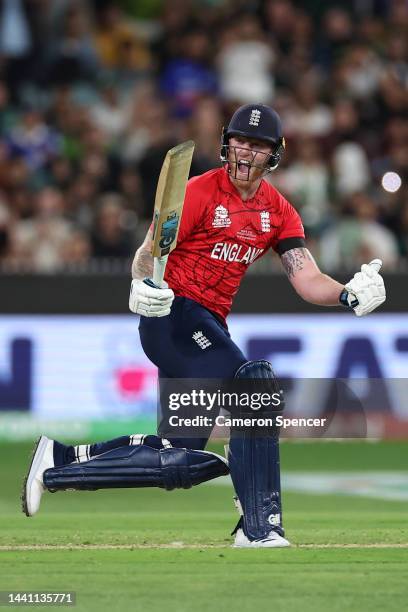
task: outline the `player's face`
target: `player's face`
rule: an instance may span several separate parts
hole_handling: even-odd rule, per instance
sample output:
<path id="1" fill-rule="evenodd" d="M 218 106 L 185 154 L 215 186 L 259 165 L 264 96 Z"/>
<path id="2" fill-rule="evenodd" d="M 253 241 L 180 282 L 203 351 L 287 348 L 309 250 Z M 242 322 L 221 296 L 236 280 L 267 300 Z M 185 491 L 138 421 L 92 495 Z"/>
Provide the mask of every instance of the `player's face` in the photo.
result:
<path id="1" fill-rule="evenodd" d="M 232 136 L 229 140 L 229 150 L 228 160 L 230 164 L 230 174 L 232 178 L 239 182 L 245 183 L 257 181 L 262 175 L 272 149 L 266 142 L 256 139 L 239 136 Z"/>

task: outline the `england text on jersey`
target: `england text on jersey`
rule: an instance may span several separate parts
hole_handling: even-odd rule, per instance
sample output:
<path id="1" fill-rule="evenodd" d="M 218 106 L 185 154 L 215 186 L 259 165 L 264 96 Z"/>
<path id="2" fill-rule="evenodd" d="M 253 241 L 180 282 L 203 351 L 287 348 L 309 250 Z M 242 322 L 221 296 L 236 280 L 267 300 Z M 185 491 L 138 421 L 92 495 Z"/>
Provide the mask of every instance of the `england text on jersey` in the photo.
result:
<path id="1" fill-rule="evenodd" d="M 250 264 L 261 255 L 264 250 L 249 246 L 243 246 L 242 244 L 232 243 L 225 243 L 221 242 L 215 244 L 211 253 L 211 258 L 226 261 Z"/>

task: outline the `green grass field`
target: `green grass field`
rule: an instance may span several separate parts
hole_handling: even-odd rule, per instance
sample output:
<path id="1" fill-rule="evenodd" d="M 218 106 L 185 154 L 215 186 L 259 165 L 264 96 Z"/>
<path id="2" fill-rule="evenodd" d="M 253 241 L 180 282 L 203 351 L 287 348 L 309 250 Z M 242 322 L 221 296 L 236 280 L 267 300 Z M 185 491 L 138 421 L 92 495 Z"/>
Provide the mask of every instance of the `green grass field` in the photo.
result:
<path id="1" fill-rule="evenodd" d="M 311 610 L 403 610 L 408 599 L 408 555 L 407 500 L 383 500 L 380 486 L 378 497 L 284 491 L 284 516 L 286 532 L 294 547 L 280 550 L 237 550 L 229 548 L 232 540 L 229 534 L 237 518 L 232 502 L 232 491 L 229 485 L 203 485 L 188 491 L 167 492 L 153 489 L 86 492 L 68 492 L 44 495 L 41 513 L 29 520 L 20 511 L 19 499 L 21 482 L 27 467 L 31 444 L 3 444 L 0 453 L 2 471 L 0 505 L 0 590 L 77 591 L 77 610 L 87 610 L 196 611 L 252 610 L 269 609 L 286 611 Z M 386 475 L 407 470 L 408 455 L 406 442 L 284 443 L 282 447 L 282 468 L 287 475 L 296 472 L 354 473 L 382 472 Z"/>

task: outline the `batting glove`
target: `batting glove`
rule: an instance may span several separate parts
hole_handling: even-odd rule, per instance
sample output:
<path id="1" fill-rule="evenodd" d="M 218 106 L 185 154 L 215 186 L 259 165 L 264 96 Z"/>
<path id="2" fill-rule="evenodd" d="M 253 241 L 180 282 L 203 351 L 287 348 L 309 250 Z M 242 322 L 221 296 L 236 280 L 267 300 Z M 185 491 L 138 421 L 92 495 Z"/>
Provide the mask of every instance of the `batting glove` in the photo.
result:
<path id="1" fill-rule="evenodd" d="M 345 289 L 340 296 L 341 303 L 352 308 L 357 316 L 363 316 L 373 311 L 385 301 L 386 297 L 386 293 L 383 279 L 379 272 L 382 265 L 382 260 L 376 259 L 367 264 L 362 265 L 360 272 L 356 273 L 352 279 L 345 285 Z"/>
<path id="2" fill-rule="evenodd" d="M 172 303 L 174 299 L 174 294 L 172 290 L 168 288 L 167 283 L 164 283 L 162 288 L 157 287 L 151 279 L 134 279 L 131 284 L 129 300 L 129 308 L 131 312 L 148 317 L 161 317 L 169 315 Z"/>

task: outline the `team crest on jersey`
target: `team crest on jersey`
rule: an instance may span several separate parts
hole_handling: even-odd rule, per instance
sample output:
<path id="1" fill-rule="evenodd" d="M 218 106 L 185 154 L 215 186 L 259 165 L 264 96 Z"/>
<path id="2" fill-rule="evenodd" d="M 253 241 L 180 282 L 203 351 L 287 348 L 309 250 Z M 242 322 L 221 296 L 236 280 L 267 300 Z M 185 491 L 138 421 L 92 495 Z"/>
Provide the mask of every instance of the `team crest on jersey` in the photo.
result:
<path id="1" fill-rule="evenodd" d="M 214 220 L 213 218 L 212 226 L 217 228 L 228 227 L 231 225 L 231 221 L 228 211 L 224 206 L 220 205 L 215 208 Z"/>
<path id="2" fill-rule="evenodd" d="M 251 112 L 250 118 L 249 121 L 249 125 L 256 126 L 260 125 L 259 124 L 261 113 L 258 109 L 253 109 Z"/>
<path id="3" fill-rule="evenodd" d="M 262 232 L 269 232 L 271 228 L 270 217 L 270 213 L 267 211 L 262 211 L 261 213 L 260 211 L 261 228 Z"/>

